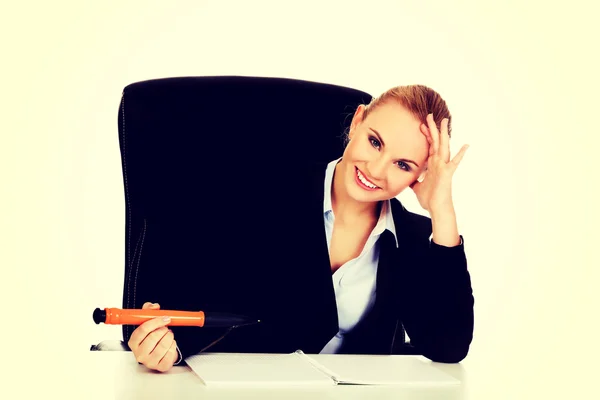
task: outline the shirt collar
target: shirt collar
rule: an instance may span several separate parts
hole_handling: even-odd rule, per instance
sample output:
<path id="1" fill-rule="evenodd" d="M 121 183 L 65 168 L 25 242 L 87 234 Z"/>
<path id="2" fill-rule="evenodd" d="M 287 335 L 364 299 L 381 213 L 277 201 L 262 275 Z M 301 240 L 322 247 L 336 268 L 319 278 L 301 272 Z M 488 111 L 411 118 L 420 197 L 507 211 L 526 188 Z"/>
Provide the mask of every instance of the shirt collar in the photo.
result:
<path id="1" fill-rule="evenodd" d="M 380 217 L 375 227 L 374 232 L 376 234 L 381 234 L 386 229 L 390 231 L 394 236 L 396 247 L 398 247 L 398 239 L 396 233 L 395 225 L 392 213 L 391 204 L 389 200 L 383 201 Z M 325 216 L 333 213 L 331 199 L 331 195 L 334 171 L 337 164 L 341 161 L 341 157 L 328 163 L 326 170 L 324 185 L 324 191 L 323 212 Z"/>

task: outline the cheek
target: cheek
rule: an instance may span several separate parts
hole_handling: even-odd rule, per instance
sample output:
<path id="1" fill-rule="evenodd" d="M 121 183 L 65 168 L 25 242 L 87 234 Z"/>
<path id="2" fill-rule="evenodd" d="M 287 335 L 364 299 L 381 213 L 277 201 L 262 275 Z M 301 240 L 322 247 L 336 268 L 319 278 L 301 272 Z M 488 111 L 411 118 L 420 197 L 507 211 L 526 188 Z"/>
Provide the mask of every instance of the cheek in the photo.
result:
<path id="1" fill-rule="evenodd" d="M 388 182 L 388 191 L 394 194 L 394 196 L 400 193 L 416 180 L 419 176 L 415 176 L 413 172 L 398 171 L 400 172 L 393 174 L 390 178 Z"/>
<path id="2" fill-rule="evenodd" d="M 356 159 L 363 159 L 369 156 L 372 148 L 368 142 L 364 142 L 357 138 L 349 143 L 345 150 L 344 155 L 349 158 Z"/>

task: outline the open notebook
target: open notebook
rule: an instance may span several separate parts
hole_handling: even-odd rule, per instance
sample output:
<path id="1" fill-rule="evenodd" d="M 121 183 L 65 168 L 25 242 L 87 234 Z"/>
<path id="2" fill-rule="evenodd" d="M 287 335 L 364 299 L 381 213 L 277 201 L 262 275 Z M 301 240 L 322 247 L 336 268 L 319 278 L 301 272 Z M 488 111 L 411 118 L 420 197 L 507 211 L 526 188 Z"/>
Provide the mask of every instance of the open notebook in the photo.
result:
<path id="1" fill-rule="evenodd" d="M 199 378 L 208 386 L 236 387 L 267 386 L 328 386 L 340 384 L 382 385 L 446 385 L 460 384 L 458 380 L 434 367 L 429 363 L 413 356 L 387 355 L 376 356 L 326 355 L 310 357 L 300 350 L 289 354 L 251 354 L 205 353 L 188 357 L 185 361 Z"/>

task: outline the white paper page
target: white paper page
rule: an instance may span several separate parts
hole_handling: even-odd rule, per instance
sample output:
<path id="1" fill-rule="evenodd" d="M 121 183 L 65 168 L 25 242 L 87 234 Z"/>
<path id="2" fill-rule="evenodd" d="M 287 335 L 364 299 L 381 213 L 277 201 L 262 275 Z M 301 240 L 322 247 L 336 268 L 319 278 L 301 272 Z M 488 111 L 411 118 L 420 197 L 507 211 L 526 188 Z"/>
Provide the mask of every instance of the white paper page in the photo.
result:
<path id="1" fill-rule="evenodd" d="M 254 354 L 204 353 L 186 358 L 186 362 L 194 372 L 207 386 L 233 387 L 312 386 L 335 386 L 335 381 L 320 371 L 296 353 L 288 354 Z"/>
<path id="2" fill-rule="evenodd" d="M 429 362 L 424 361 L 415 356 L 391 355 L 316 355 L 308 354 L 308 356 L 330 371 L 335 372 L 335 378 L 341 383 L 376 385 L 453 385 L 460 384 L 459 380 L 436 368 Z"/>

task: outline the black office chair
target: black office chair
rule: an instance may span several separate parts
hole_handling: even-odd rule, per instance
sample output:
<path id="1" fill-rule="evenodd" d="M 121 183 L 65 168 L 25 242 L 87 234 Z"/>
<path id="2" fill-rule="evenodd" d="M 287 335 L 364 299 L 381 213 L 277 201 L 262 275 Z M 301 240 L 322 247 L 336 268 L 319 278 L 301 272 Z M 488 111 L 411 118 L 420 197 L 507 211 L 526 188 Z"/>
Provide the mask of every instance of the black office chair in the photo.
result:
<path id="1" fill-rule="evenodd" d="M 368 104 L 372 98 L 368 93 L 351 88 L 316 82 L 279 78 L 229 76 L 185 77 L 150 80 L 131 84 L 124 89 L 119 110 L 118 124 L 125 193 L 125 258 L 123 308 L 141 308 L 143 302 L 150 300 L 139 297 L 144 287 L 158 283 L 147 280 L 140 280 L 139 249 L 144 240 L 146 218 L 168 218 L 172 215 L 186 215 L 203 196 L 195 188 L 194 182 L 201 178 L 204 165 L 226 165 L 229 171 L 247 173 L 244 168 L 251 167 L 256 162 L 266 165 L 283 165 L 299 157 L 308 161 L 328 162 L 342 155 L 344 146 L 343 135 L 349 126 L 354 111 L 359 104 Z M 123 341 L 105 341 L 93 346 L 90 350 L 129 350 L 126 344 L 135 326 L 123 326 Z M 404 332 L 398 332 L 397 342 L 404 343 Z"/>

